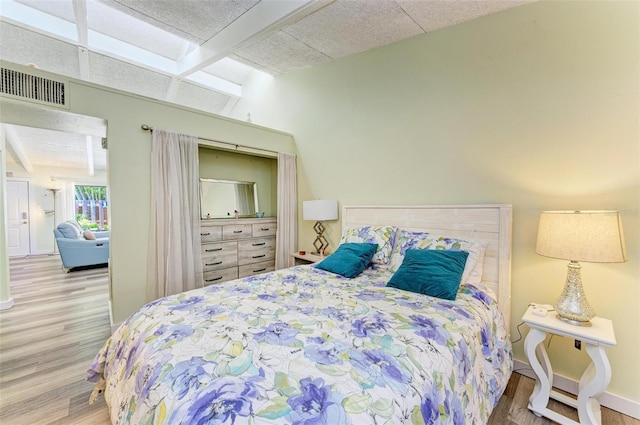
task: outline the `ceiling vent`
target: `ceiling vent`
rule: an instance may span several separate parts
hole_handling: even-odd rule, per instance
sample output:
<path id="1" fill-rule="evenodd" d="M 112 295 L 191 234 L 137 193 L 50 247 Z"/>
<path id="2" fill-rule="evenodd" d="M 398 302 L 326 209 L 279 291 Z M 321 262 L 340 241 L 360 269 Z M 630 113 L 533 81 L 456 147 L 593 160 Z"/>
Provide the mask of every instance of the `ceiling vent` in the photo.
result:
<path id="1" fill-rule="evenodd" d="M 52 105 L 65 106 L 65 84 L 62 82 L 36 76 L 6 68 L 0 68 L 0 93 L 40 102 Z"/>

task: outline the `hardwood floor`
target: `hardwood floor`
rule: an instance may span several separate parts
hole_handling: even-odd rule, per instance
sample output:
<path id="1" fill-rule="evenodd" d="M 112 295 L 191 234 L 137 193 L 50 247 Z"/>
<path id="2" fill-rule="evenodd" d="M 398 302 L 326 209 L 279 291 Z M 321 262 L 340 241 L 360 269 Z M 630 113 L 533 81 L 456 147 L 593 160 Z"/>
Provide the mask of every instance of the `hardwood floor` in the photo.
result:
<path id="1" fill-rule="evenodd" d="M 106 267 L 63 273 L 59 256 L 36 256 L 10 260 L 11 292 L 15 304 L 12 309 L 0 312 L 0 425 L 60 425 L 64 424 L 101 425 L 110 424 L 107 407 L 102 396 L 92 406 L 87 403 L 93 386 L 84 380 L 85 370 L 110 333 L 108 313 L 108 275 Z M 534 416 L 527 408 L 528 397 L 533 389 L 534 381 L 517 373 L 513 373 L 505 392 L 489 421 L 489 425 L 548 425 L 554 422 Z M 602 425 L 640 425 L 639 421 L 609 409 L 602 408 Z M 553 401 L 550 407 L 577 420 L 575 410 Z"/>

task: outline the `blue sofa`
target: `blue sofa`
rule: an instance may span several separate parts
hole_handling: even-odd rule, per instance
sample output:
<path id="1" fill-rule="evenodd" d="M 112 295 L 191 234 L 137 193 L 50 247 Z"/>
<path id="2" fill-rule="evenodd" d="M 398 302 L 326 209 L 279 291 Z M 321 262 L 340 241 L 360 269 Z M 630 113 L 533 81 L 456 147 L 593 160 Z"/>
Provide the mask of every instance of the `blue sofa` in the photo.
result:
<path id="1" fill-rule="evenodd" d="M 95 236 L 96 240 L 89 240 L 85 238 L 85 232 L 75 220 L 69 220 L 59 224 L 54 230 L 55 237 L 65 272 L 69 272 L 72 268 L 86 266 L 104 264 L 108 263 L 109 257 L 109 231 L 100 231 L 90 232 Z M 92 236 L 88 232 L 87 236 Z"/>

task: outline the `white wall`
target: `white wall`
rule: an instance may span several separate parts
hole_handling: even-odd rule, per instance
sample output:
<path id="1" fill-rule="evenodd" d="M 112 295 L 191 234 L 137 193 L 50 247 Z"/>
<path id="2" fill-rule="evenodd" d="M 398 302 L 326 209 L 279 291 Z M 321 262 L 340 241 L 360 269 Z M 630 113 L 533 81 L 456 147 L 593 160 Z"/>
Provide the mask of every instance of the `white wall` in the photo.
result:
<path id="1" fill-rule="evenodd" d="M 535 255 L 537 224 L 540 210 L 569 209 L 622 209 L 629 261 L 623 264 L 582 264 L 585 292 L 598 315 L 613 319 L 618 345 L 607 351 L 612 364 L 611 392 L 640 404 L 640 284 L 640 2 L 544 2 L 529 4 L 316 67 L 269 79 L 255 79 L 232 114 L 240 119 L 250 112 L 254 122 L 292 132 L 299 150 L 299 199 L 336 198 L 343 204 L 397 204 L 511 203 L 514 207 L 512 312 L 511 333 L 516 336 L 516 327 L 529 302 L 552 303 L 559 295 L 566 276 L 566 262 Z M 587 355 L 574 349 L 572 339 L 554 338 L 549 350 L 555 371 L 577 380 L 587 364 Z M 309 248 L 313 239 L 312 223 L 300 221 L 299 248 Z M 334 247 L 340 236 L 340 222 L 327 223 Z M 524 359 L 522 342 L 514 345 L 515 358 Z"/>

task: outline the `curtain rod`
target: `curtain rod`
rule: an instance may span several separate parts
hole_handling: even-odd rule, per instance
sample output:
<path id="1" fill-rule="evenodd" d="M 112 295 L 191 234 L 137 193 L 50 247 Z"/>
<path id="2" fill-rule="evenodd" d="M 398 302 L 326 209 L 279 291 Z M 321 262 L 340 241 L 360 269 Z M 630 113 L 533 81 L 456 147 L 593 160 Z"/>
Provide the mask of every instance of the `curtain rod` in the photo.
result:
<path id="1" fill-rule="evenodd" d="M 236 150 L 240 148 L 250 149 L 255 150 L 272 153 L 277 155 L 279 153 L 276 151 L 254 147 L 246 145 L 239 144 L 218 140 L 200 137 L 201 136 L 197 136 L 197 139 L 200 140 L 223 144 L 235 147 Z M 146 124 L 141 124 L 141 130 L 153 132 L 153 127 Z"/>

